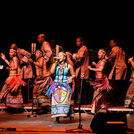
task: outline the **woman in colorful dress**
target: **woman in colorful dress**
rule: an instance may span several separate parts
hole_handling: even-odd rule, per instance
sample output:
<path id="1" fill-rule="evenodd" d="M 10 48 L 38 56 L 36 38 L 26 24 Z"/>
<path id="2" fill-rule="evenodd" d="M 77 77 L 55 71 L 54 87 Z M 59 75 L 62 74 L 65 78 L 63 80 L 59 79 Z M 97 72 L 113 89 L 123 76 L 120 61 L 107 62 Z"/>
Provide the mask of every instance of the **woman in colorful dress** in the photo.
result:
<path id="1" fill-rule="evenodd" d="M 14 49 L 10 49 L 9 51 L 10 61 L 7 60 L 5 55 L 2 52 L 1 54 L 1 58 L 6 62 L 8 66 L 7 68 L 9 71 L 9 76 L 6 80 L 4 85 L 0 93 L 0 102 L 3 102 L 6 98 L 6 105 L 9 107 L 18 108 L 22 108 L 23 106 L 23 98 L 21 92 L 21 86 L 25 86 L 26 84 L 21 78 L 19 74 L 19 61 L 16 55 L 16 50 Z"/>
<path id="2" fill-rule="evenodd" d="M 56 123 L 59 123 L 59 117 L 68 117 L 70 113 L 71 108 L 70 107 L 72 91 L 72 89 L 69 84 L 69 83 L 73 82 L 72 81 L 75 77 L 75 73 L 73 67 L 69 64 L 67 64 L 66 59 L 67 58 L 65 53 L 61 52 L 60 52 L 57 59 L 53 64 L 50 71 L 52 75 L 53 74 L 56 73 L 55 79 L 50 88 L 48 89 L 47 94 L 48 96 L 52 95 L 52 99 L 51 112 L 52 118 L 56 118 Z M 67 75 L 70 71 L 71 76 L 69 77 L 67 77 Z M 72 116 L 71 114 L 70 116 Z"/>
<path id="3" fill-rule="evenodd" d="M 91 86 L 92 84 L 94 88 L 94 93 L 92 103 L 91 113 L 97 113 L 101 111 L 102 108 L 104 112 L 105 110 L 106 112 L 106 97 L 108 92 L 112 89 L 110 85 L 109 86 L 109 82 L 107 76 L 105 74 L 106 58 L 105 59 L 106 51 L 104 49 L 100 49 L 98 52 L 98 56 L 99 60 L 97 64 L 94 62 L 92 62 L 92 66 L 93 65 L 97 68 L 93 68 L 90 66 L 89 65 L 88 69 L 96 72 L 96 80 L 93 82 L 91 82 Z"/>
<path id="4" fill-rule="evenodd" d="M 41 50 L 37 50 L 35 54 L 36 58 L 36 62 L 34 62 L 34 63 L 36 70 L 36 76 L 35 85 L 33 91 L 33 100 L 34 104 L 37 108 L 39 106 L 43 107 L 49 105 L 50 105 L 50 98 L 47 96 L 45 96 L 46 92 L 51 84 L 52 84 L 52 79 L 51 79 L 49 71 L 48 72 L 47 67 L 46 60 L 44 60 L 42 51 Z"/>

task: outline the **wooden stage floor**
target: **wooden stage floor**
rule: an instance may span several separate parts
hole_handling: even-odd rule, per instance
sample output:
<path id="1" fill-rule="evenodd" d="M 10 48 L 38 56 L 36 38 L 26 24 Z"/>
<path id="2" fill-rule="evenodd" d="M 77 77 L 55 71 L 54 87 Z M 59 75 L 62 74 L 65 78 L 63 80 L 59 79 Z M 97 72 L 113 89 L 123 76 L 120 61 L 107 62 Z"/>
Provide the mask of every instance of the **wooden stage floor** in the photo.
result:
<path id="1" fill-rule="evenodd" d="M 43 113 L 36 116 L 38 117 L 27 117 L 27 115 L 31 114 L 31 106 L 32 105 L 28 104 L 24 107 L 27 108 L 24 112 L 20 113 L 9 113 L 4 111 L 4 107 L 3 109 L 0 113 L 0 134 L 63 134 L 67 133 L 66 130 L 77 128 L 79 124 L 79 120 L 78 107 L 75 107 L 75 109 L 74 120 L 70 120 L 69 118 L 61 118 L 61 122 L 60 124 L 56 124 L 54 121 L 56 120 L 52 118 L 51 117 L 50 111 L 49 113 Z M 94 116 L 95 115 L 91 115 L 89 111 L 90 111 L 90 105 L 86 105 L 88 106 L 81 106 L 81 110 L 83 111 L 81 115 L 82 115 L 82 122 L 83 128 L 90 131 L 91 132 L 90 124 Z M 128 125 L 128 128 L 132 130 L 130 133 L 128 130 L 128 134 L 134 134 L 134 116 L 133 111 L 126 109 L 122 109 L 124 108 L 122 107 L 116 107 L 117 109 L 111 107 L 111 112 L 124 112 L 122 111 L 126 112 Z M 74 134 L 80 134 L 80 132 L 78 132 Z M 5 106 L 1 104 L 1 106 L 0 107 Z M 12 130 L 16 129 L 15 130 L 15 131 Z"/>

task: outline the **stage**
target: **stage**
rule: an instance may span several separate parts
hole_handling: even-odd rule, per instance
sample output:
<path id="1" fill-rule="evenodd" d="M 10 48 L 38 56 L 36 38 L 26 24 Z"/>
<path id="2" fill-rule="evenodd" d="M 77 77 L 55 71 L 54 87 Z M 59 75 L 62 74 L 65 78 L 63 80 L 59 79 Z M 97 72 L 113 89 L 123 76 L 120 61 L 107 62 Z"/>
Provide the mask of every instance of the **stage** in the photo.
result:
<path id="1" fill-rule="evenodd" d="M 78 127 L 79 121 L 78 107 L 76 105 L 74 108 L 75 113 L 74 116 L 74 120 L 70 120 L 69 118 L 63 118 L 63 117 L 60 119 L 61 123 L 59 124 L 57 124 L 54 122 L 55 120 L 51 118 L 50 110 L 48 113 L 43 112 L 37 115 L 37 117 L 28 117 L 26 116 L 31 114 L 31 104 L 25 104 L 24 109 L 24 111 L 16 113 L 11 113 L 6 111 L 6 107 L 4 107 L 4 104 L 1 104 L 0 109 L 1 109 L 0 116 L 0 133 L 4 134 L 8 133 L 13 134 L 23 134 L 21 133 L 27 134 L 25 133 L 32 134 L 36 134 L 34 133 L 41 134 L 65 134 L 67 130 L 73 129 Z M 133 109 L 128 109 L 121 107 L 112 107 L 110 108 L 109 108 L 108 112 L 111 112 L 126 113 L 128 128 L 132 131 L 128 131 L 128 134 L 133 133 L 134 133 L 134 116 Z M 90 114 L 90 109 L 91 109 L 90 105 L 82 105 L 81 108 L 82 122 L 83 128 L 90 131 L 91 132 L 90 124 L 94 116 Z M 79 132 L 75 133 L 77 134 L 81 133 Z M 2 108 L 3 106 L 3 110 Z"/>
<path id="2" fill-rule="evenodd" d="M 54 121 L 54 119 L 52 119 L 50 114 L 46 114 L 38 115 L 37 117 L 31 118 L 27 117 L 28 113 L 14 114 L 10 114 L 2 112 L 0 114 L 0 127 L 4 130 L 0 129 L 4 132 L 0 132 L 2 134 L 7 132 L 6 128 L 16 128 L 16 131 L 12 132 L 13 133 L 32 133 L 37 133 L 35 132 L 42 133 L 52 133 L 57 134 L 57 133 L 61 134 L 67 132 L 65 131 L 73 128 L 76 128 L 78 125 L 78 114 L 75 114 L 74 120 L 72 121 L 69 120 L 69 118 L 61 118 L 61 122 L 60 124 L 56 124 Z M 90 130 L 89 125 L 91 121 L 93 116 L 86 114 L 82 114 L 82 120 L 83 128 Z"/>

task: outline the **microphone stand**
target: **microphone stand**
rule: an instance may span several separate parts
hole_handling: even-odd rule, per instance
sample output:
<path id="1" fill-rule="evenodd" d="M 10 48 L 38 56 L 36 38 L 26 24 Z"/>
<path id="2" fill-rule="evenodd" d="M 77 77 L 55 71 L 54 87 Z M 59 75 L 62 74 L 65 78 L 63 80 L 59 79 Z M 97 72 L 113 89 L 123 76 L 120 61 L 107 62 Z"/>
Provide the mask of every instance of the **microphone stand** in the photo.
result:
<path id="1" fill-rule="evenodd" d="M 32 43 L 31 48 L 31 52 L 32 56 L 31 57 L 33 61 L 35 61 L 35 57 L 36 47 L 36 43 Z M 32 114 L 26 116 L 29 117 L 37 117 L 37 114 L 34 114 L 33 109 L 34 111 L 33 106 L 34 108 L 33 95 L 32 98 Z M 29 79 L 28 81 L 28 92 L 29 90 Z M 34 67 L 33 64 L 32 67 Z"/>
<path id="2" fill-rule="evenodd" d="M 32 98 L 32 114 L 26 116 L 29 117 L 37 117 L 36 113 L 35 115 L 33 111 L 34 109 L 33 110 L 34 105 L 33 100 L 33 95 Z M 29 90 L 29 79 L 28 81 L 28 92 Z"/>
<path id="3" fill-rule="evenodd" d="M 78 127 L 74 129 L 66 130 L 66 132 L 71 133 L 79 133 L 77 132 L 84 133 L 92 133 L 90 131 L 82 128 L 83 124 L 82 126 L 81 120 L 82 122 L 81 115 L 81 110 L 80 112 L 81 106 L 81 102 L 82 90 L 83 82 L 84 74 L 85 73 L 81 74 L 81 85 L 79 97 L 79 111 L 78 109 L 79 113 L 79 122 Z"/>

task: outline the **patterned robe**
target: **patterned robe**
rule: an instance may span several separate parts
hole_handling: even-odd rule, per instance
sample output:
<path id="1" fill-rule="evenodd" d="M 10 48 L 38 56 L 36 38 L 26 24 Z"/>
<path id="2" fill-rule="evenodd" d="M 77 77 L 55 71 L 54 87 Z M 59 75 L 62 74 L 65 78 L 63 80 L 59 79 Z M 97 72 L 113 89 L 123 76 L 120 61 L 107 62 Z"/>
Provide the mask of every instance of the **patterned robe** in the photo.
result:
<path id="1" fill-rule="evenodd" d="M 48 90 L 46 94 L 50 96 L 51 94 L 52 96 L 52 101 L 51 112 L 52 118 L 55 117 L 68 116 L 68 115 L 70 111 L 70 106 L 71 100 L 72 90 L 68 82 L 67 81 L 67 76 L 68 70 L 67 63 L 65 63 L 63 67 L 60 67 L 59 64 L 56 68 L 56 76 L 54 81 Z"/>
<path id="2" fill-rule="evenodd" d="M 0 101 L 3 102 L 6 98 L 6 105 L 10 107 L 18 108 L 22 108 L 23 104 L 23 98 L 21 92 L 21 86 L 25 86 L 26 84 L 21 78 L 18 74 L 18 73 L 10 75 L 9 76 L 6 80 L 4 85 L 0 93 Z M 14 62 L 12 59 L 9 64 L 10 64 L 11 67 L 14 67 Z"/>
<path id="3" fill-rule="evenodd" d="M 125 53 L 120 47 L 116 46 L 114 48 L 113 46 L 110 56 L 110 60 L 113 64 L 112 70 L 111 71 L 109 75 L 109 79 L 112 80 L 112 79 L 119 80 L 125 80 L 127 72 L 127 67 L 125 59 Z M 115 72 L 115 78 L 113 78 L 114 74 Z"/>
<path id="4" fill-rule="evenodd" d="M 50 98 L 46 95 L 45 95 L 48 89 L 52 83 L 52 78 L 51 80 L 50 74 L 47 70 L 46 63 L 45 59 L 43 57 L 39 58 L 43 60 L 43 64 L 42 67 L 37 67 L 36 65 L 36 72 L 37 78 L 35 80 L 35 85 L 33 91 L 33 101 L 34 105 L 38 106 L 42 106 L 42 107 L 50 104 Z"/>
<path id="5" fill-rule="evenodd" d="M 94 88 L 94 93 L 92 103 L 92 107 L 91 111 L 92 113 L 96 113 L 100 111 L 101 111 L 101 109 L 107 110 L 106 109 L 106 101 L 107 91 L 108 93 L 111 89 L 111 85 L 110 87 L 108 79 L 107 77 L 104 73 L 104 68 L 102 72 L 96 72 L 96 80 L 93 82 L 91 82 L 91 86 L 92 84 Z M 104 60 L 100 60 L 97 64 L 96 68 L 99 68 L 101 66 L 105 66 L 106 60 L 102 59 Z"/>

